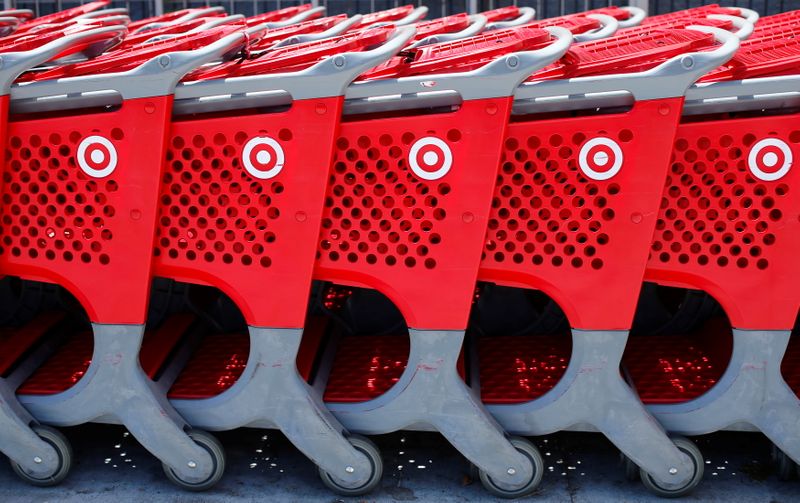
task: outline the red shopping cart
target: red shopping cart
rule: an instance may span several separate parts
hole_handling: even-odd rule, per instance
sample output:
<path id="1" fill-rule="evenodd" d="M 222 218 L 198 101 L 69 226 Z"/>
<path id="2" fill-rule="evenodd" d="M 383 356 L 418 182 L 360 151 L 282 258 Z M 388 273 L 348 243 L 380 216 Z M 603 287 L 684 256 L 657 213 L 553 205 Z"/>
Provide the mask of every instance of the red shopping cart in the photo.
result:
<path id="1" fill-rule="evenodd" d="M 325 390 L 326 405 L 348 429 L 370 435 L 403 429 L 431 429 L 440 432 L 479 469 L 484 486 L 497 495 L 517 497 L 531 492 L 541 480 L 543 465 L 537 449 L 525 439 L 508 439 L 475 398 L 459 374 L 459 358 L 471 299 L 480 247 L 484 234 L 490 196 L 513 89 L 531 72 L 562 56 L 572 38 L 570 31 L 560 28 L 499 30 L 462 40 L 418 48 L 420 57 L 409 63 L 415 72 L 403 68 L 368 72 L 369 79 L 353 84 L 347 92 L 346 115 L 335 143 L 335 157 L 330 173 L 314 278 L 382 294 L 401 312 L 400 325 L 389 329 L 367 329 L 363 335 L 347 335 L 327 342 L 312 384 Z M 456 102 L 436 103 L 443 98 Z"/>
<path id="2" fill-rule="evenodd" d="M 67 439 L 56 430 L 38 423 L 19 403 L 13 394 L 18 382 L 11 374 L 27 351 L 41 339 L 47 331 L 59 322 L 60 317 L 46 314 L 16 329 L 5 329 L 0 337 L 0 351 L 3 355 L 0 365 L 0 393 L 2 400 L 0 411 L 0 450 L 11 459 L 14 471 L 24 480 L 32 484 L 44 486 L 58 484 L 68 475 L 72 464 L 72 451 Z M 0 98 L 0 136 L 7 139 L 9 108 L 9 89 L 18 75 L 31 68 L 68 54 L 100 46 L 104 47 L 111 41 L 118 40 L 125 28 L 78 29 L 73 34 L 64 34 L 56 40 L 40 40 L 39 45 L 32 41 L 27 44 L 0 44 L 2 90 Z M 4 220 L 2 226 L 5 234 L 12 230 Z"/>
<path id="3" fill-rule="evenodd" d="M 661 30 L 630 36 L 625 34 L 572 47 L 560 61 L 537 72 L 515 92 L 514 115 L 507 128 L 478 279 L 491 284 L 482 290 L 475 307 L 477 343 L 474 380 L 488 409 L 507 430 L 515 434 L 540 435 L 573 428 L 600 431 L 640 466 L 645 485 L 656 494 L 674 496 L 690 492 L 702 479 L 703 459 L 696 447 L 686 439 L 669 440 L 621 378 L 618 368 L 638 297 L 670 150 L 679 119 L 683 93 L 697 78 L 731 57 L 739 43 L 729 32 L 701 27 L 691 30 Z M 534 319 L 538 308 L 530 290 L 542 291 L 564 314 L 567 322 L 554 324 L 552 336 L 545 322 Z M 496 322 L 498 308 L 505 320 L 515 315 L 519 321 Z M 658 132 L 649 127 L 657 120 Z"/>
<path id="4" fill-rule="evenodd" d="M 72 425 L 93 421 L 122 422 L 139 442 L 163 461 L 168 477 L 187 489 L 202 490 L 218 481 L 224 469 L 224 454 L 216 439 L 198 430 L 184 431 L 185 424 L 143 372 L 138 362 L 150 279 L 150 258 L 153 247 L 159 175 L 173 90 L 176 80 L 195 67 L 241 50 L 246 40 L 242 32 L 229 33 L 220 28 L 217 35 L 229 34 L 195 50 L 170 50 L 180 46 L 161 45 L 162 54 L 147 53 L 146 58 L 124 72 L 110 65 L 98 69 L 96 74 L 30 82 L 11 89 L 12 116 L 6 136 L 8 156 L 3 172 L 3 241 L 0 264 L 4 275 L 59 284 L 72 293 L 93 323 L 93 346 L 89 365 L 78 382 L 46 380 L 47 369 L 57 371 L 60 352 L 82 351 L 79 345 L 67 345 L 41 364 L 41 369 L 18 389 L 18 398 L 38 421 L 58 425 Z M 106 32 L 118 33 L 123 27 L 107 27 Z"/>
<path id="5" fill-rule="evenodd" d="M 798 75 L 782 75 L 792 68 L 790 53 L 798 54 L 791 37 L 756 37 L 742 43 L 737 56 L 687 92 L 683 119 L 678 129 L 644 279 L 665 287 L 682 288 L 722 307 L 720 316 L 692 316 L 701 322 L 678 324 L 677 328 L 631 339 L 624 361 L 629 379 L 656 417 L 668 430 L 686 434 L 702 434 L 718 430 L 747 428 L 763 432 L 789 459 L 800 461 L 800 442 L 791 432 L 800 417 L 800 402 L 785 382 L 794 382 L 790 355 L 781 376 L 781 361 L 796 321 L 798 306 L 794 254 L 799 245 L 797 227 L 798 198 L 792 188 L 798 173 L 792 169 L 793 156 L 797 153 L 796 105 L 790 91 Z M 696 302 L 683 301 L 677 313 L 697 311 Z M 780 455 L 781 475 L 786 476 L 787 458 Z"/>
<path id="6" fill-rule="evenodd" d="M 299 374 L 295 362 L 302 337 L 328 171 L 331 161 L 334 135 L 338 127 L 345 88 L 357 75 L 399 51 L 415 33 L 413 28 L 399 29 L 387 24 L 357 33 L 275 49 L 259 57 L 193 73 L 177 91 L 160 196 L 159 223 L 154 274 L 182 282 L 214 286 L 226 294 L 241 311 L 250 334 L 213 334 L 203 339 L 183 368 L 176 359 L 175 382 L 163 382 L 175 407 L 192 426 L 225 431 L 244 426 L 280 429 L 290 441 L 319 466 L 321 478 L 328 487 L 343 495 L 363 495 L 376 487 L 382 477 L 382 461 L 375 445 L 365 438 L 349 435 L 324 407 L 320 399 Z M 162 341 L 168 354 L 176 341 Z"/>

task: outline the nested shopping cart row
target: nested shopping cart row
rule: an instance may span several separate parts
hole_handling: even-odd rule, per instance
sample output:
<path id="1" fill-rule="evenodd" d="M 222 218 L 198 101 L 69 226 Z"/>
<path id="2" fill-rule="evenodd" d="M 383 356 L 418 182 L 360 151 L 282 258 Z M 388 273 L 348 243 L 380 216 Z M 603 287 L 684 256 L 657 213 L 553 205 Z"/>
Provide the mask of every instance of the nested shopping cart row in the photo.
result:
<path id="1" fill-rule="evenodd" d="M 423 9 L 405 8 L 349 19 L 302 8 L 249 20 L 202 8 L 142 23 L 97 24 L 27 53 L 23 63 L 8 71 L 0 267 L 7 276 L 61 285 L 92 321 L 91 330 L 56 315 L 35 317 L 3 339 L 14 349 L 5 363 L 3 390 L 10 398 L 2 419 L 21 431 L 4 450 L 24 478 L 45 485 L 67 475 L 68 445 L 51 429 L 25 430 L 32 420 L 57 426 L 96 421 L 121 423 L 164 464 L 168 478 L 189 489 L 208 489 L 223 476 L 223 447 L 205 431 L 247 427 L 277 428 L 319 467 L 323 483 L 342 495 L 366 494 L 380 482 L 383 461 L 368 435 L 406 429 L 437 430 L 479 470 L 481 482 L 494 494 L 514 498 L 535 490 L 544 472 L 537 447 L 524 438 L 568 429 L 602 432 L 624 453 L 653 492 L 670 497 L 689 493 L 702 478 L 704 459 L 692 442 L 666 432 L 694 435 L 746 423 L 766 433 L 787 456 L 796 459 L 792 431 L 799 403 L 778 371 L 797 309 L 791 286 L 792 212 L 791 199 L 792 115 L 764 116 L 762 94 L 781 96 L 792 81 L 791 49 L 770 44 L 752 28 L 753 14 L 742 9 L 696 9 L 626 28 L 640 13 L 619 8 L 535 22 L 524 8 L 419 22 Z M 724 307 L 729 326 L 709 316 L 702 334 L 734 329 L 733 356 L 725 376 L 700 363 L 687 392 L 675 370 L 681 358 L 709 359 L 693 338 L 661 334 L 634 312 L 663 302 L 643 281 L 706 292 Z M 710 299 L 680 303 L 680 307 L 716 315 Z M 92 59 L 63 62 L 66 47 L 77 47 Z M 18 74 L 52 58 L 63 64 L 26 73 Z M 764 98 L 780 112 L 786 98 Z M 724 346 L 713 345 L 713 358 L 726 358 Z M 742 372 L 764 374 L 764 379 L 738 379 Z"/>

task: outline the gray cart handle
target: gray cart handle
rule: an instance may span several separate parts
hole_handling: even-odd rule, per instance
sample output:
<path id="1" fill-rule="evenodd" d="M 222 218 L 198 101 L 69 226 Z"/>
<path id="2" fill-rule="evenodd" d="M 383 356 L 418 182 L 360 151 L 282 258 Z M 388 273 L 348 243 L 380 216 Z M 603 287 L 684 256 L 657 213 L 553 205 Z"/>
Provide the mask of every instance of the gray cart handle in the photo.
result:
<path id="1" fill-rule="evenodd" d="M 536 13 L 535 9 L 528 7 L 521 7 L 518 9 L 520 12 L 520 16 L 514 19 L 506 21 L 500 21 L 488 23 L 486 27 L 486 31 L 510 28 L 521 26 L 530 22 L 534 19 Z"/>
<path id="2" fill-rule="evenodd" d="M 313 16 L 317 14 L 322 14 L 323 16 L 327 8 L 323 7 L 315 7 L 299 13 L 285 20 L 265 23 L 261 26 L 271 29 L 280 28 L 299 23 L 308 20 Z"/>
<path id="3" fill-rule="evenodd" d="M 478 14 L 469 17 L 470 23 L 465 29 L 457 32 L 437 34 L 426 37 L 408 46 L 408 49 L 434 44 L 452 41 L 470 37 L 480 33 L 486 26 L 488 21 L 485 16 Z"/>
<path id="4" fill-rule="evenodd" d="M 107 26 L 83 31 L 73 34 L 67 35 L 34 49 L 27 51 L 4 53 L 0 54 L 0 95 L 8 95 L 13 83 L 23 72 L 49 61 L 60 53 L 75 45 L 101 34 L 122 34 L 126 30 L 122 24 L 114 26 Z"/>
<path id="5" fill-rule="evenodd" d="M 584 17 L 600 21 L 601 27 L 586 33 L 578 34 L 574 36 L 576 42 L 586 42 L 610 37 L 619 29 L 620 23 L 617 19 L 611 16 L 603 14 L 589 14 Z"/>
<path id="6" fill-rule="evenodd" d="M 224 7 L 219 6 L 217 7 L 210 7 L 187 13 L 180 17 L 170 21 L 162 22 L 155 22 L 142 26 L 133 32 L 133 34 L 139 33 L 163 27 L 182 23 L 212 14 L 221 12 L 225 12 Z"/>
<path id="7" fill-rule="evenodd" d="M 85 19 L 92 19 L 107 16 L 114 16 L 121 15 L 128 16 L 128 10 L 125 8 L 114 8 L 110 9 L 106 9 L 89 12 L 72 18 L 76 20 Z"/>
<path id="8" fill-rule="evenodd" d="M 621 8 L 630 12 L 631 14 L 628 19 L 619 21 L 620 28 L 626 28 L 630 27 L 637 26 L 644 20 L 647 15 L 646 11 L 638 7 L 632 6 L 623 6 Z"/>
<path id="9" fill-rule="evenodd" d="M 730 21 L 737 30 L 733 33 L 741 40 L 746 40 L 753 32 L 755 27 L 753 23 L 742 17 L 729 15 L 715 14 L 707 15 L 707 18 L 725 21 Z"/>
<path id="10" fill-rule="evenodd" d="M 165 34 L 154 36 L 143 42 L 145 44 L 154 43 L 189 34 L 202 32 L 219 26 L 236 22 L 245 18 L 245 16 L 239 14 L 230 16 L 209 18 L 206 22 L 194 28 L 182 33 L 172 34 Z"/>
<path id="11" fill-rule="evenodd" d="M 601 75 L 549 81 L 527 82 L 519 86 L 515 94 L 515 100 L 528 100 L 540 98 L 555 97 L 572 100 L 583 98 L 590 94 L 627 91 L 637 100 L 657 99 L 683 96 L 687 89 L 700 77 L 728 61 L 735 53 L 739 46 L 739 39 L 728 31 L 713 27 L 692 25 L 686 28 L 712 34 L 721 45 L 712 51 L 704 52 L 694 52 L 676 56 L 647 71 L 629 74 Z"/>
<path id="12" fill-rule="evenodd" d="M 416 32 L 414 26 L 404 26 L 396 29 L 389 40 L 378 47 L 368 51 L 343 53 L 327 58 L 307 69 L 296 72 L 236 77 L 215 80 L 180 83 L 175 91 L 177 113 L 186 113 L 199 110 L 196 106 L 203 104 L 204 110 L 217 106 L 226 109 L 239 108 L 232 104 L 237 100 L 242 101 L 248 99 L 248 94 L 276 92 L 289 93 L 294 100 L 339 96 L 343 95 L 348 85 L 365 71 L 386 61 L 403 49 Z M 209 98 L 218 98 L 213 107 L 210 103 Z M 219 105 L 220 101 L 225 101 L 225 105 Z"/>
<path id="13" fill-rule="evenodd" d="M 361 22 L 362 15 L 355 15 L 345 19 L 328 29 L 322 32 L 306 34 L 294 35 L 287 38 L 276 43 L 272 48 L 275 48 L 321 40 L 341 35 L 353 27 Z"/>
<path id="14" fill-rule="evenodd" d="M 59 98 L 69 101 L 72 96 L 105 91 L 114 91 L 125 100 L 169 95 L 183 76 L 192 70 L 206 63 L 218 60 L 247 42 L 243 31 L 236 31 L 202 48 L 186 51 L 178 51 L 159 55 L 130 70 L 123 72 L 62 78 L 46 81 L 15 84 L 11 90 L 11 101 L 46 99 L 50 103 Z"/>
<path id="15" fill-rule="evenodd" d="M 347 90 L 346 99 L 358 99 L 397 95 L 413 95 L 426 92 L 455 91 L 465 100 L 492 98 L 511 96 L 515 88 L 532 73 L 556 61 L 566 53 L 573 40 L 573 35 L 569 30 L 559 27 L 544 28 L 555 38 L 548 46 L 538 50 L 518 52 L 504 55 L 474 70 L 466 72 L 415 76 L 353 83 Z"/>
<path id="16" fill-rule="evenodd" d="M 758 12 L 754 10 L 746 8 L 740 7 L 734 7 L 739 10 L 741 15 L 744 19 L 752 24 L 754 24 L 759 20 L 760 16 Z"/>

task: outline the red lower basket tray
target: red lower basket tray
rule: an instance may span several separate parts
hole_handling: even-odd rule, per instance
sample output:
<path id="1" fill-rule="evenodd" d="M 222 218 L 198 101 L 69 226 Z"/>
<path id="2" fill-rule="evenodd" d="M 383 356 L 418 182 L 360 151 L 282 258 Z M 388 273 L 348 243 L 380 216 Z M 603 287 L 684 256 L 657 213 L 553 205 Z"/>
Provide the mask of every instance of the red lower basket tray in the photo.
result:
<path id="1" fill-rule="evenodd" d="M 44 362 L 17 390 L 18 395 L 50 395 L 65 391 L 81 380 L 91 363 L 93 350 L 93 338 L 90 330 L 72 333 L 59 350 Z M 157 329 L 145 333 L 140 356 L 140 362 L 146 374 L 151 378 L 156 375 L 179 340 L 194 320 L 190 315 L 177 315 L 170 318 Z"/>
<path id="2" fill-rule="evenodd" d="M 32 321 L 20 327 L 8 328 L 4 328 L 0 329 L 0 375 L 6 376 L 19 359 L 40 340 L 46 333 L 63 319 L 63 314 L 55 312 L 48 312 L 39 315 Z"/>
<path id="3" fill-rule="evenodd" d="M 481 397 L 483 402 L 489 404 L 510 404 L 527 402 L 537 399 L 553 388 L 563 376 L 569 362 L 571 351 L 571 339 L 569 335 L 528 335 L 517 336 L 482 337 L 479 341 Z"/>
<path id="4" fill-rule="evenodd" d="M 703 337 L 695 333 L 694 335 L 675 335 L 632 337 L 628 342 L 623 362 L 642 401 L 646 404 L 663 404 L 680 403 L 697 398 L 714 386 L 724 372 L 730 359 L 730 337 Z"/>

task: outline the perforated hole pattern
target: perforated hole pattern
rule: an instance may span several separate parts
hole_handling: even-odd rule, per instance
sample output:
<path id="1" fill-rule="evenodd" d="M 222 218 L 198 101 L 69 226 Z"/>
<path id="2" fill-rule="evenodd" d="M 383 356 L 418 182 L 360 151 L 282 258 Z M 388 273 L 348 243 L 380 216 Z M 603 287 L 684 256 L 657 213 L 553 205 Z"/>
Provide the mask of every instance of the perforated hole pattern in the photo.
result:
<path id="1" fill-rule="evenodd" d="M 259 180 L 251 176 L 241 166 L 241 154 L 243 146 L 253 135 L 240 130 L 233 135 L 220 133 L 212 135 L 176 135 L 171 140 L 167 155 L 167 166 L 163 176 L 156 255 L 168 259 L 204 264 L 236 264 L 266 268 L 273 265 L 269 250 L 278 244 L 279 238 L 270 228 L 281 217 L 280 202 L 284 187 L 280 182 Z M 277 137 L 283 142 L 291 141 L 293 134 L 289 129 L 280 129 Z"/>
<path id="2" fill-rule="evenodd" d="M 655 265 L 676 266 L 684 265 L 715 266 L 730 269 L 753 269 L 766 270 L 770 265 L 770 251 L 778 239 L 773 231 L 776 225 L 784 216 L 782 202 L 791 189 L 787 183 L 760 181 L 751 174 L 747 166 L 748 150 L 759 139 L 749 133 L 737 138 L 728 134 L 702 136 L 679 136 L 676 141 L 651 251 L 650 263 Z M 788 136 L 792 143 L 800 143 L 800 131 L 794 131 Z"/>
<path id="3" fill-rule="evenodd" d="M 114 230 L 109 226 L 116 212 L 113 202 L 114 194 L 120 189 L 114 175 L 99 179 L 90 178 L 77 166 L 75 155 L 78 145 L 85 136 L 83 132 L 73 131 L 66 135 L 54 133 L 47 135 L 11 136 L 6 151 L 6 168 L 3 174 L 3 207 L 0 254 L 37 260 L 109 264 L 112 260 L 107 250 L 114 236 Z M 125 137 L 122 129 L 115 128 L 110 131 L 110 138 L 119 142 Z"/>
<path id="4" fill-rule="evenodd" d="M 333 169 L 331 173 L 325 204 L 326 208 L 319 254 L 334 263 L 381 264 L 392 267 L 435 269 L 439 260 L 436 251 L 443 239 L 437 232 L 437 223 L 447 218 L 446 201 L 452 189 L 445 181 L 431 182 L 421 180 L 409 169 L 407 161 L 408 152 L 416 137 L 414 133 L 406 132 L 396 136 L 386 134 L 342 136 L 337 139 Z M 461 141 L 461 132 L 452 128 L 445 136 L 450 143 Z"/>
<path id="5" fill-rule="evenodd" d="M 618 183 L 598 182 L 585 177 L 578 166 L 578 157 L 581 146 L 589 139 L 585 133 L 577 132 L 569 137 L 557 134 L 522 137 L 511 135 L 505 141 L 500 171 L 497 180 L 486 245 L 483 254 L 484 264 L 529 266 L 550 265 L 558 267 L 602 269 L 608 258 L 604 256 L 604 248 L 611 239 L 603 228 L 616 218 L 615 203 L 622 189 Z M 624 144 L 634 139 L 632 130 L 623 129 L 613 136 L 604 134 Z"/>

